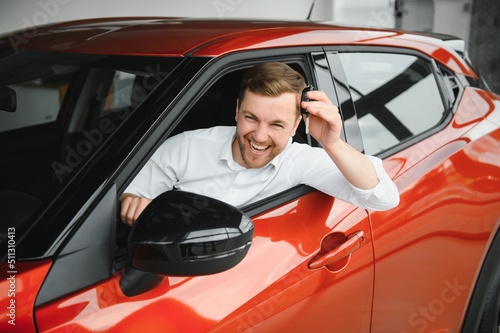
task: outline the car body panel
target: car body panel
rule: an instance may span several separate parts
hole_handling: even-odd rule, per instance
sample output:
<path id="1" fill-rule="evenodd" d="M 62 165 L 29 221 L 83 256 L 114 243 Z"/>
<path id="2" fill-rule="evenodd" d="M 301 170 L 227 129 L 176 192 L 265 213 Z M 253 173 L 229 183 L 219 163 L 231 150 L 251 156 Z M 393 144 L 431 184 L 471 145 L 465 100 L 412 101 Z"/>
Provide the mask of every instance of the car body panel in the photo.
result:
<path id="1" fill-rule="evenodd" d="M 345 331 L 368 331 L 370 325 L 373 266 L 373 258 L 369 225 L 366 212 L 320 193 L 314 192 L 275 209 L 270 212 L 253 218 L 255 228 L 254 243 L 241 263 L 228 271 L 207 276 L 193 277 L 168 277 L 160 286 L 149 292 L 133 297 L 127 297 L 120 291 L 119 274 L 95 286 L 36 309 L 37 322 L 40 332 L 65 332 L 69 330 L 92 332 L 104 330 L 111 332 L 135 331 L 139 329 L 174 331 L 205 332 L 233 332 L 256 329 L 265 330 L 269 327 L 307 327 L 314 324 L 311 320 L 346 322 Z M 308 263 L 319 250 L 323 237 L 333 230 L 347 234 L 357 231 L 361 227 L 365 237 L 362 247 L 352 254 L 353 260 L 337 267 L 333 263 L 330 268 L 308 269 Z M 297 314 L 311 311 L 312 315 L 304 315 L 303 322 L 297 320 Z M 159 320 L 166 313 L 176 319 L 167 321 Z"/>
<path id="2" fill-rule="evenodd" d="M 498 230 L 499 222 L 496 212 L 499 206 L 499 198 L 488 189 L 498 185 L 498 180 L 484 178 L 484 166 L 479 163 L 477 168 L 459 177 L 461 168 L 470 158 L 469 153 L 478 154 L 470 144 L 451 155 L 441 163 L 429 167 L 428 171 L 412 184 L 411 191 L 402 191 L 400 209 L 389 214 L 371 213 L 374 233 L 376 264 L 373 332 L 395 332 L 394 328 L 410 330 L 431 331 L 446 328 L 451 332 L 460 332 L 459 326 L 478 274 L 478 269 L 467 268 L 463 263 L 481 261 L 485 256 L 492 238 L 491 230 Z M 398 214 L 405 214 L 404 224 L 390 223 L 398 220 Z"/>
<path id="3" fill-rule="evenodd" d="M 491 92 L 469 85 L 479 77 L 469 64 L 440 40 L 423 35 L 380 29 L 352 28 L 307 22 L 279 22 L 132 17 L 117 19 L 93 19 L 34 28 L 0 38 L 0 47 L 12 46 L 14 51 L 28 49 L 69 53 L 168 58 L 185 58 L 175 65 L 173 80 L 163 80 L 159 85 L 104 144 L 54 201 L 30 230 L 28 240 L 19 238 L 19 255 L 31 260 L 17 264 L 16 315 L 16 329 L 22 327 L 24 332 L 156 332 L 265 332 L 284 331 L 347 332 L 459 332 L 469 309 L 489 249 L 500 227 L 500 98 Z M 308 188 L 292 189 L 246 209 L 251 212 L 255 229 L 253 243 L 247 255 L 238 265 L 224 272 L 203 276 L 169 276 L 152 289 L 134 296 L 125 296 L 120 286 L 129 282 L 123 277 L 128 258 L 101 258 L 92 279 L 63 288 L 58 279 L 86 273 L 68 267 L 90 270 L 95 260 L 89 253 L 113 252 L 115 225 L 117 198 L 149 155 L 182 121 L 200 94 L 231 68 L 266 60 L 299 59 L 320 89 L 327 89 L 329 98 L 350 112 L 343 139 L 363 151 L 359 120 L 340 58 L 334 52 L 387 51 L 416 56 L 433 65 L 442 65 L 458 77 L 457 95 L 442 101 L 456 100 L 437 125 L 382 153 L 384 166 L 400 190 L 401 202 L 398 207 L 384 212 L 366 211 Z M 339 248 L 343 250 L 338 260 L 318 269 L 309 266 Z M 0 284 L 2 314 L 8 315 L 8 274 Z M 28 244 L 45 232 L 50 234 L 39 251 L 31 250 Z M 70 121 L 71 111 L 69 107 L 59 120 Z M 2 320 L 0 330 L 8 332 L 12 327 Z M 94 240 L 107 251 L 94 252 Z M 101 224 L 107 233 L 95 238 Z M 92 226 L 86 237 L 75 237 Z M 5 265 L 0 267 L 4 275 L 8 270 Z"/>
<path id="4" fill-rule="evenodd" d="M 34 320 L 34 307 L 36 296 L 45 277 L 50 268 L 51 264 L 51 260 L 42 260 L 44 261 L 26 262 L 15 262 L 11 263 L 5 262 L 0 263 L 1 274 L 0 289 L 0 302 L 2 305 L 0 312 L 2 319 L 0 322 L 0 332 L 21 332 L 25 333 L 36 332 Z"/>
<path id="5" fill-rule="evenodd" d="M 56 50 L 67 52 L 109 54 L 110 50 L 115 54 L 161 56 L 196 56 L 219 57 L 228 53 L 269 48 L 317 45 L 373 45 L 412 48 L 431 56 L 455 72 L 476 78 L 476 74 L 458 54 L 446 51 L 444 42 L 429 37 L 406 34 L 392 30 L 376 29 L 358 29 L 339 26 L 332 26 L 304 21 L 300 22 L 273 22 L 259 21 L 164 19 L 126 18 L 106 24 L 101 20 L 85 20 L 70 26 L 64 24 L 37 28 L 33 31 L 22 31 L 0 42 L 0 46 L 11 44 L 18 47 L 41 50 Z M 165 39 L 166 35 L 178 37 L 173 39 Z"/>
<path id="6" fill-rule="evenodd" d="M 395 182 L 400 189 L 401 199 L 399 207 L 389 212 L 374 212 L 370 214 L 373 229 L 376 273 L 375 280 L 373 332 L 398 332 L 402 329 L 429 332 L 445 329 L 449 332 L 459 332 L 467 305 L 480 269 L 469 270 L 463 263 L 482 261 L 487 252 L 493 237 L 500 227 L 500 220 L 497 213 L 500 206 L 500 197 L 496 189 L 500 188 L 499 157 L 492 154 L 492 145 L 498 144 L 499 130 L 490 133 L 482 131 L 480 139 L 469 134 L 479 132 L 483 115 L 492 112 L 484 101 L 480 104 L 486 108 L 475 107 L 481 98 L 474 89 L 466 89 L 457 113 L 448 127 L 402 153 L 394 155 L 385 160 L 391 173 L 391 164 L 399 165 Z M 401 164 L 410 164 L 409 170 Z"/>

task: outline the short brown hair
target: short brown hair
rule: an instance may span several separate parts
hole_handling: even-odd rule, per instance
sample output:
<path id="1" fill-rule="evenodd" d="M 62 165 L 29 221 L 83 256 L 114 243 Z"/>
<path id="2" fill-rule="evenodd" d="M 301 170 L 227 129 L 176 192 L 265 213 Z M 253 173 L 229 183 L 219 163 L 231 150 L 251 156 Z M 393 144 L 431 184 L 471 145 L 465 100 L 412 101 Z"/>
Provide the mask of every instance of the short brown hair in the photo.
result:
<path id="1" fill-rule="evenodd" d="M 243 102 L 244 95 L 247 90 L 260 95 L 272 97 L 276 97 L 287 92 L 299 94 L 306 85 L 303 76 L 286 64 L 278 62 L 268 62 L 256 65 L 247 70 L 242 79 L 239 95 L 239 106 Z M 298 108 L 297 104 L 297 112 L 299 112 Z"/>

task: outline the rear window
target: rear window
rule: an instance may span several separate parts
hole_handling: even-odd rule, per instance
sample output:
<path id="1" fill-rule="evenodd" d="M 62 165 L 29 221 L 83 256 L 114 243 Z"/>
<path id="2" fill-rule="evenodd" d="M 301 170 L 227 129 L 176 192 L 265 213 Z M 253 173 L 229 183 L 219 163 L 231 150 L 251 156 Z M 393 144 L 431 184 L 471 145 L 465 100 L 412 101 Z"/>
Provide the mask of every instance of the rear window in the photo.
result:
<path id="1" fill-rule="evenodd" d="M 425 132 L 439 125 L 445 117 L 447 110 L 444 105 L 435 76 L 434 77 L 431 62 L 412 55 L 387 53 L 358 52 L 340 54 L 356 109 L 366 154 L 375 155 Z"/>

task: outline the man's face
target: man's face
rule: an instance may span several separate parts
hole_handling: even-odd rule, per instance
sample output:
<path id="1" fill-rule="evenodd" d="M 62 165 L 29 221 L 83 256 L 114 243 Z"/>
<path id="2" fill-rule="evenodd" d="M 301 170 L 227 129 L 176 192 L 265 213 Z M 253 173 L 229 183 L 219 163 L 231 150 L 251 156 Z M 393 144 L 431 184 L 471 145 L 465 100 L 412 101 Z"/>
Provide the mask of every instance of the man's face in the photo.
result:
<path id="1" fill-rule="evenodd" d="M 291 93 L 285 93 L 276 97 L 263 96 L 247 91 L 244 96 L 242 103 L 238 102 L 236 112 L 236 119 L 237 123 L 236 138 L 232 145 L 233 159 L 242 166 L 249 168 L 259 168 L 264 166 L 280 153 L 283 151 L 290 137 L 294 135 L 300 120 L 297 114 L 298 95 Z"/>

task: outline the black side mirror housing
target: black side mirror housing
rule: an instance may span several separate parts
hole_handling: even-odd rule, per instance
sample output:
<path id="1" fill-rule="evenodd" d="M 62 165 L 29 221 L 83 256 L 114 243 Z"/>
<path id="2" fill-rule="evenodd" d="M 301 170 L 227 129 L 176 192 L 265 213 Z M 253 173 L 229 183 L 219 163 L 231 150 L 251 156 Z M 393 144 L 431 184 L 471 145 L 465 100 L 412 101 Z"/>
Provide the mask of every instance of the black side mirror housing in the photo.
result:
<path id="1" fill-rule="evenodd" d="M 12 89 L 6 86 L 0 86 L 0 110 L 10 112 L 15 112 L 17 107 L 17 99 L 15 90 Z"/>
<path id="2" fill-rule="evenodd" d="M 186 276 L 211 274 L 224 271 L 238 264 L 246 255 L 252 242 L 254 227 L 250 218 L 238 209 L 218 200 L 200 195 L 182 191 L 168 191 L 155 198 L 146 208 L 139 217 L 131 231 L 128 242 L 132 268 L 158 275 Z"/>

